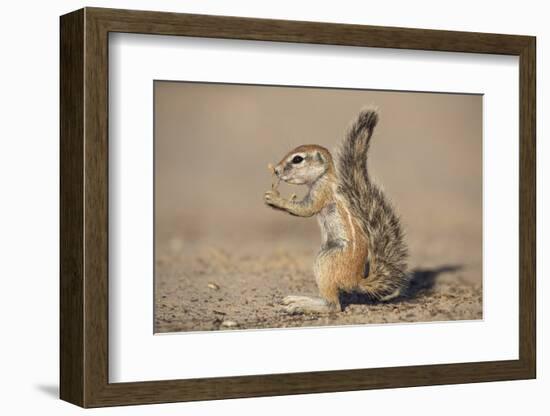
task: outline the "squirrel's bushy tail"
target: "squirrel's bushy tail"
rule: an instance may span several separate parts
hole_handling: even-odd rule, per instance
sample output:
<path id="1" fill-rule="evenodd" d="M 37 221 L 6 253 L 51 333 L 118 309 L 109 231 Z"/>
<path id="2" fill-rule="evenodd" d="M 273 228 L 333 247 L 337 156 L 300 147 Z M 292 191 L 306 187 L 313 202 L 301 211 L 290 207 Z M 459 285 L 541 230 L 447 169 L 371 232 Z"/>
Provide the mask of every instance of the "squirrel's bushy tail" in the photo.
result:
<path id="1" fill-rule="evenodd" d="M 399 219 L 390 203 L 386 199 L 382 191 L 369 178 L 367 166 L 367 155 L 372 137 L 379 118 L 376 109 L 366 109 L 361 111 L 356 120 L 351 126 L 341 143 L 338 155 L 339 192 L 346 198 L 355 217 L 360 220 L 361 227 L 367 238 L 368 246 L 369 275 L 362 281 L 359 289 L 375 299 L 384 300 L 396 295 L 407 285 L 409 279 L 406 270 L 407 248 L 403 240 L 403 233 Z"/>

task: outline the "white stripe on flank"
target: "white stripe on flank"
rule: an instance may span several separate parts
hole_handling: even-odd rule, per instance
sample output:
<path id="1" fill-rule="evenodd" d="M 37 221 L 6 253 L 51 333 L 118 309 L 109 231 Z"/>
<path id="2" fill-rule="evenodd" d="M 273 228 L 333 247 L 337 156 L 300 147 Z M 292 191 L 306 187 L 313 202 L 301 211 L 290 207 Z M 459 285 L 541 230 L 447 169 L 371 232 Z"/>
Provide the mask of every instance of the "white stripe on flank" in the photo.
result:
<path id="1" fill-rule="evenodd" d="M 339 194 L 335 192 L 336 198 L 337 199 L 340 206 L 342 207 L 346 214 L 348 223 L 349 224 L 349 228 L 351 232 L 352 250 L 354 253 L 355 251 L 355 229 L 350 212 L 346 205 L 345 201 L 340 194 Z"/>

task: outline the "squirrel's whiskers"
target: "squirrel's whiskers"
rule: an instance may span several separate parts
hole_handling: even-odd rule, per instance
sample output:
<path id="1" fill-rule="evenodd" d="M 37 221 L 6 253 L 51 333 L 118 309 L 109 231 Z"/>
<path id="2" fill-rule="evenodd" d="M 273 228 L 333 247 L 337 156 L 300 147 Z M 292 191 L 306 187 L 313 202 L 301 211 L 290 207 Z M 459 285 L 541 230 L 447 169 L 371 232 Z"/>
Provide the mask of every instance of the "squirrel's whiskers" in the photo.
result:
<path id="1" fill-rule="evenodd" d="M 280 178 L 277 177 L 275 171 L 275 166 L 271 163 L 270 162 L 267 166 L 267 167 L 270 172 L 272 176 L 272 190 L 277 190 L 280 183 Z"/>

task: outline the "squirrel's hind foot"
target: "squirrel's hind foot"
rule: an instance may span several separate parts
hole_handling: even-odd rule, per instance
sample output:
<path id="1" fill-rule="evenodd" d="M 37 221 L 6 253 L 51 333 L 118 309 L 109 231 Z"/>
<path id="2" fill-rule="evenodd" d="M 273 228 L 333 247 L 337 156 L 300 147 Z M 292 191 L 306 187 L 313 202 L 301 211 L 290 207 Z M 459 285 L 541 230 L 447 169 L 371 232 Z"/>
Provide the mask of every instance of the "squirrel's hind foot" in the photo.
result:
<path id="1" fill-rule="evenodd" d="M 322 313 L 339 312 L 339 305 L 334 305 L 321 298 L 302 296 L 286 296 L 281 303 L 284 311 L 292 315 L 299 314 Z"/>

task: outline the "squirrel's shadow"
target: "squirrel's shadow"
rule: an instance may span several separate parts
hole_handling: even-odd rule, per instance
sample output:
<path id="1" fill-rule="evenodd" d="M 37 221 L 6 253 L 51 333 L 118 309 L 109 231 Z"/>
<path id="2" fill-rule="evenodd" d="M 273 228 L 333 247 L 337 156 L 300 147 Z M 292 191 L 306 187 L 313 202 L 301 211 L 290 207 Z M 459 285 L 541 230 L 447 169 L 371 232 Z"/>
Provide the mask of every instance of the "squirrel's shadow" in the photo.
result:
<path id="1" fill-rule="evenodd" d="M 412 277 L 407 288 L 400 296 L 395 298 L 390 301 L 382 303 L 388 303 L 401 302 L 407 300 L 411 300 L 423 293 L 429 293 L 432 289 L 438 277 L 444 273 L 451 273 L 459 271 L 463 268 L 461 265 L 444 265 L 440 267 L 431 269 L 425 269 L 417 268 L 412 271 Z M 356 304 L 372 304 L 381 303 L 381 302 L 367 295 L 354 292 L 352 293 L 340 293 L 340 301 L 343 309 L 349 305 Z"/>

